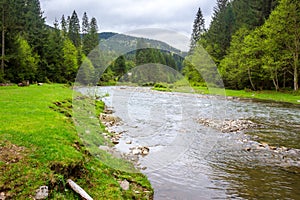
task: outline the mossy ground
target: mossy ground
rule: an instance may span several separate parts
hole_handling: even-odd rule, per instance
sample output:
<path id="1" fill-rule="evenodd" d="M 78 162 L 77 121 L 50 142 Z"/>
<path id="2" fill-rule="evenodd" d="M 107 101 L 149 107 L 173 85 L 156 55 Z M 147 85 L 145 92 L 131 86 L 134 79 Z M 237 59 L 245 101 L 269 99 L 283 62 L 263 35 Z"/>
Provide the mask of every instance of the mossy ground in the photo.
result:
<path id="1" fill-rule="evenodd" d="M 34 197 L 36 189 L 43 185 L 47 185 L 50 190 L 49 199 L 79 199 L 79 196 L 72 191 L 66 184 L 66 180 L 70 178 L 76 182 L 95 199 L 152 199 L 153 191 L 149 182 L 143 174 L 139 173 L 128 173 L 114 169 L 106 165 L 90 153 L 81 140 L 75 127 L 72 117 L 72 90 L 62 85 L 56 84 L 50 85 L 23 87 L 12 86 L 6 87 L 0 87 L 0 173 L 0 192 L 4 192 L 8 199 L 29 199 Z M 127 179 L 130 183 L 130 190 L 126 191 L 122 189 L 117 181 Z M 103 126 L 98 126 L 99 130 L 94 133 L 97 139 L 102 137 L 98 134 L 105 130 Z M 97 103 L 97 109 L 103 108 L 103 104 Z"/>

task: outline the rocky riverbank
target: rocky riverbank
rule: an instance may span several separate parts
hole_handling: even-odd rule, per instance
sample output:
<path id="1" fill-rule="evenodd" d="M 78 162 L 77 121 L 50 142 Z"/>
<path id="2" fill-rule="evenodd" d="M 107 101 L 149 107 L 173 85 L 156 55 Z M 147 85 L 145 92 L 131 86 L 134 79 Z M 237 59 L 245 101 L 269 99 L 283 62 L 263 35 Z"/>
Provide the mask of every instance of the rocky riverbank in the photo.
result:
<path id="1" fill-rule="evenodd" d="M 99 146 L 100 149 L 105 151 L 118 158 L 122 158 L 127 160 L 133 163 L 136 169 L 141 170 L 145 170 L 146 168 L 145 166 L 141 166 L 139 162 L 139 157 L 142 156 L 147 156 L 150 152 L 150 148 L 145 146 L 138 145 L 136 146 L 132 146 L 132 141 L 130 140 L 126 141 L 125 144 L 128 145 L 129 152 L 127 153 L 122 152 L 117 149 L 114 145 L 120 144 L 119 143 L 121 138 L 126 131 L 118 132 L 116 131 L 116 127 L 122 124 L 122 120 L 118 117 L 113 114 L 114 112 L 113 108 L 105 106 L 104 112 L 100 114 L 99 119 L 101 122 L 106 128 L 105 127 L 106 132 L 102 133 L 103 137 L 111 142 L 112 145 L 103 146 Z"/>

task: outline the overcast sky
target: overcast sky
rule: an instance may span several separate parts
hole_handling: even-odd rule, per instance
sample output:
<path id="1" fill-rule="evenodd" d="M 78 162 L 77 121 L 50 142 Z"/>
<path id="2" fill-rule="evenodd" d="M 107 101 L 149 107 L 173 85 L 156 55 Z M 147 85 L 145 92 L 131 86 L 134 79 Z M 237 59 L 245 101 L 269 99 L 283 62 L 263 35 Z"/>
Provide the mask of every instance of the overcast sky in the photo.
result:
<path id="1" fill-rule="evenodd" d="M 202 7 L 201 8 L 208 27 L 212 11 L 212 10 L 215 5 L 215 0 L 40 0 L 42 11 L 44 11 L 44 15 L 48 24 L 52 25 L 55 18 L 60 19 L 63 14 L 66 16 L 71 15 L 73 10 L 76 10 L 80 20 L 82 19 L 83 12 L 86 11 L 89 17 L 96 17 L 101 32 L 108 31 L 112 31 L 121 33 L 133 30 L 139 28 L 163 28 L 181 32 L 185 34 L 190 34 L 191 32 L 192 26 L 198 7 Z"/>
<path id="2" fill-rule="evenodd" d="M 68 16 L 72 14 L 73 10 L 76 10 L 80 21 L 84 12 L 87 12 L 89 18 L 94 17 L 97 19 L 100 33 L 108 31 L 120 33 L 125 33 L 136 29 L 147 28 L 155 28 L 166 29 L 178 32 L 186 36 L 190 36 L 194 19 L 199 7 L 201 7 L 207 27 L 208 27 L 210 20 L 213 8 L 215 5 L 215 0 L 40 0 L 42 10 L 48 24 L 52 26 L 56 17 L 59 21 L 62 15 Z"/>

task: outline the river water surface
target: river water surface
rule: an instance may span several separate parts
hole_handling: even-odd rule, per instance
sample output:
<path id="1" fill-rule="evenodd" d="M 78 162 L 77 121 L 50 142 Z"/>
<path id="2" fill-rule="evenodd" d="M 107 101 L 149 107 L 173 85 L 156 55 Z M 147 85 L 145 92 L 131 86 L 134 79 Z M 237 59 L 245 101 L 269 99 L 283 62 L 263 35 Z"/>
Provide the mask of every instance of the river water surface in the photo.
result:
<path id="1" fill-rule="evenodd" d="M 269 102 L 257 102 L 242 100 L 226 100 L 225 98 L 195 94 L 173 93 L 166 93 L 153 91 L 148 88 L 122 87 L 100 87 L 95 89 L 99 95 L 109 93 L 107 97 L 103 98 L 107 106 L 113 107 L 116 116 L 122 118 L 122 125 L 115 128 L 119 131 L 126 131 L 116 148 L 123 152 L 128 152 L 131 146 L 146 146 L 150 148 L 150 154 L 139 159 L 140 165 L 147 168 L 141 172 L 147 175 L 155 191 L 155 199 L 296 199 L 300 199 L 300 140 L 300 107 Z M 201 118 L 216 120 L 225 120 L 248 119 L 260 125 L 259 127 L 245 132 L 223 133 L 219 130 L 202 125 L 196 121 Z M 262 142 L 280 148 L 273 151 L 268 148 L 258 148 Z M 133 141 L 130 145 L 126 144 L 127 141 Z"/>

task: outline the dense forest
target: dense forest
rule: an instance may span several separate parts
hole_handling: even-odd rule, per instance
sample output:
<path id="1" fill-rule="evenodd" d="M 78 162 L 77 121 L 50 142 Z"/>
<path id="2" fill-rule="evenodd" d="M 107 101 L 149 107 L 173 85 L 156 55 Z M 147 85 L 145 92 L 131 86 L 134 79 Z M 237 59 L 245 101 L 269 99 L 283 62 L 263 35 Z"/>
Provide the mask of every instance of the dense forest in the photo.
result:
<path id="1" fill-rule="evenodd" d="M 97 22 L 95 18 L 89 19 L 87 13 L 84 13 L 81 22 L 75 10 L 71 16 L 63 16 L 51 26 L 46 25 L 44 16 L 41 10 L 39 0 L 1 0 L 0 3 L 1 16 L 0 20 L 2 33 L 1 52 L 1 62 L 0 83 L 17 83 L 26 81 L 32 82 L 46 82 L 71 83 L 75 81 L 76 75 L 81 84 L 104 84 L 116 82 L 120 79 L 141 83 L 148 82 L 155 80 L 169 80 L 170 76 L 165 78 L 161 73 L 162 78 L 150 78 L 149 73 L 138 70 L 132 71 L 133 77 L 126 77 L 127 72 L 136 66 L 141 64 L 152 63 L 153 68 L 157 68 L 157 63 L 169 66 L 180 71 L 182 67 L 182 58 L 169 52 L 157 50 L 149 46 L 149 42 L 156 43 L 155 46 L 166 45 L 160 42 L 147 39 L 140 39 L 136 45 L 142 45 L 144 49 L 137 51 L 131 52 L 126 55 L 116 57 L 117 53 L 113 51 L 101 51 L 98 47 L 101 35 L 99 33 Z M 117 42 L 118 48 L 128 41 L 128 37 L 124 35 L 118 35 L 117 39 L 122 40 Z M 106 61 L 113 60 L 108 67 Z M 151 77 L 158 73 L 153 70 Z M 110 34 L 107 39 L 116 34 Z M 101 70 L 105 67 L 105 71 Z"/>
<path id="2" fill-rule="evenodd" d="M 69 17 L 62 16 L 60 20 L 56 20 L 53 27 L 47 26 L 41 9 L 39 0 L 1 0 L 0 3 L 1 16 L 0 20 L 1 26 L 1 63 L 0 82 L 5 83 L 10 82 L 17 83 L 25 81 L 34 82 L 53 82 L 64 83 L 74 81 L 77 71 L 83 60 L 85 60 L 88 52 L 97 46 L 99 42 L 98 37 L 98 26 L 95 18 L 89 19 L 85 12 L 83 16 L 81 25 L 75 10 Z"/>
<path id="3" fill-rule="evenodd" d="M 201 8 L 198 11 L 194 23 L 193 31 L 191 39 L 190 54 L 192 54 L 196 45 L 200 45 L 209 53 L 216 64 L 224 82 L 225 87 L 235 89 L 249 89 L 253 90 L 272 89 L 276 90 L 289 89 L 298 90 L 299 86 L 299 72 L 300 68 L 299 63 L 300 39 L 300 1 L 296 0 L 258 0 L 254 1 L 244 0 L 217 0 L 217 4 L 214 9 L 212 21 L 208 29 L 206 30 Z M 186 63 L 183 71 L 188 79 L 195 85 L 204 84 L 204 80 L 192 64 Z"/>
<path id="4" fill-rule="evenodd" d="M 119 35 L 120 40 L 125 39 L 123 43 L 144 47 L 121 56 L 112 51 L 105 54 L 98 48 L 94 49 L 99 43 L 98 24 L 93 16 L 90 21 L 86 12 L 80 21 L 75 10 L 70 16 L 63 16 L 54 23 L 53 27 L 47 26 L 41 9 L 39 0 L 0 0 L 1 15 L 0 19 L 1 31 L 1 60 L 0 83 L 17 83 L 25 81 L 34 82 L 47 82 L 70 83 L 74 81 L 77 73 L 82 84 L 104 84 L 108 82 L 115 82 L 120 80 L 142 84 L 150 82 L 173 82 L 177 80 L 176 76 L 171 73 L 167 75 L 162 66 L 166 66 L 177 71 L 182 72 L 193 85 L 205 85 L 205 74 L 201 73 L 190 63 L 186 61 L 193 53 L 197 46 L 202 46 L 209 54 L 216 64 L 226 88 L 237 89 L 249 89 L 253 90 L 272 89 L 276 90 L 289 89 L 298 90 L 300 72 L 299 60 L 300 42 L 300 2 L 296 0 L 258 0 L 254 1 L 242 0 L 217 0 L 212 19 L 207 30 L 201 9 L 200 7 L 197 12 L 192 32 L 189 55 L 186 60 L 178 52 L 162 50 L 149 45 L 147 39 L 140 39 L 134 43 L 125 36 Z M 113 60 L 105 70 L 101 71 L 108 60 Z M 80 65 L 82 72 L 78 73 Z M 142 68 L 136 67 L 147 64 Z M 106 39 L 116 34 L 111 34 Z"/>

